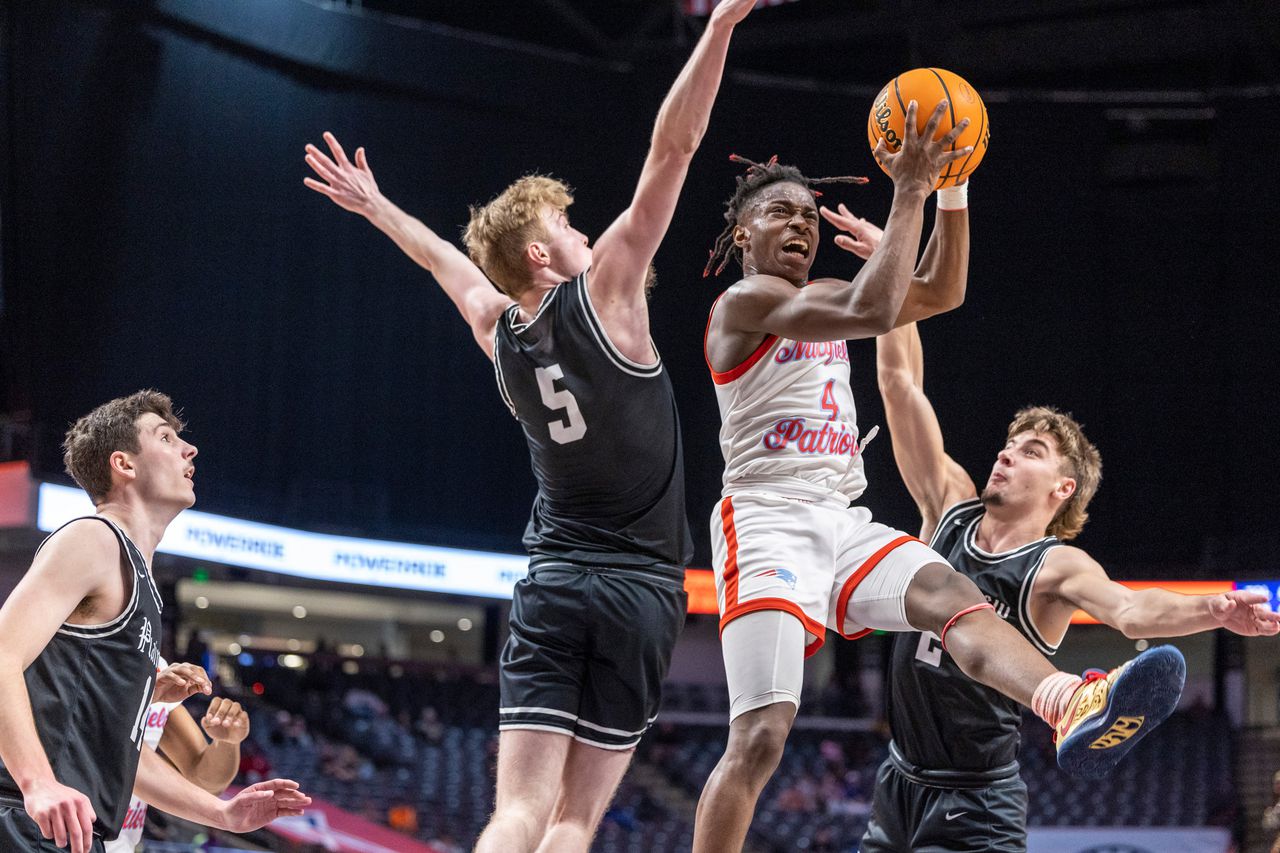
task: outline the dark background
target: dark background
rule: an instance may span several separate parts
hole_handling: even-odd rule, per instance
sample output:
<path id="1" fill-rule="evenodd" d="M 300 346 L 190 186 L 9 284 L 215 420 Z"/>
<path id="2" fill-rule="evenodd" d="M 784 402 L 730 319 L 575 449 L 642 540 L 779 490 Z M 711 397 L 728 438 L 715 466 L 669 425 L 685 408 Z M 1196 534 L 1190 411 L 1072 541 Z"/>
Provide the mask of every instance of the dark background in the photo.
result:
<path id="1" fill-rule="evenodd" d="M 492 369 L 436 284 L 372 227 L 303 187 L 303 145 L 329 128 L 349 147 L 365 146 L 382 191 L 444 235 L 456 236 L 468 213 L 526 171 L 550 172 L 575 186 L 574 225 L 597 236 L 629 201 L 659 102 L 686 57 L 699 22 L 662 19 L 649 40 L 593 42 L 549 15 L 524 24 L 494 4 L 468 4 L 469 20 L 428 2 L 450 26 L 382 14 L 305 3 L 45 0 L 4 7 L 3 266 L 0 281 L 0 401 L 12 455 L 29 457 L 40 477 L 60 477 L 59 439 L 68 422 L 109 398 L 154 385 L 183 406 L 199 456 L 200 509 L 311 529 L 517 550 L 534 488 L 522 436 L 496 394 Z M 831 189 L 825 199 L 883 219 L 892 190 L 871 159 L 863 131 L 872 96 L 895 73 L 923 63 L 953 68 L 986 96 L 993 129 L 991 150 L 973 182 L 971 289 L 962 309 L 924 324 L 928 385 L 952 453 L 981 484 L 1018 406 L 1048 402 L 1075 412 L 1104 456 L 1104 480 L 1081 543 L 1120 577 L 1276 577 L 1280 555 L 1276 386 L 1280 172 L 1280 87 L 1274 31 L 1249 25 L 1254 4 L 1123 3 L 1126 25 L 1082 31 L 1070 20 L 992 23 L 990 10 L 1045 4 L 982 4 L 916 28 L 900 3 L 843 5 L 867 26 L 837 30 L 820 16 L 834 4 L 806 0 L 749 17 L 668 237 L 658 255 L 653 334 L 675 383 L 684 423 L 696 564 L 708 565 L 707 516 L 719 490 L 718 412 L 700 348 L 707 308 L 733 276 L 699 277 L 737 171 L 726 155 L 778 156 L 812 174 L 870 174 L 869 187 Z M 866 502 L 881 521 L 914 530 L 919 519 L 895 471 L 887 437 L 870 448 Z M 861 428 L 882 422 L 870 341 L 850 349 Z M 851 276 L 858 263 L 828 242 L 814 273 Z M 1068 36 L 1099 57 L 1091 66 L 1061 41 Z M 618 2 L 614 15 L 640 14 L 645 4 Z M 498 21 L 485 35 L 452 27 Z"/>

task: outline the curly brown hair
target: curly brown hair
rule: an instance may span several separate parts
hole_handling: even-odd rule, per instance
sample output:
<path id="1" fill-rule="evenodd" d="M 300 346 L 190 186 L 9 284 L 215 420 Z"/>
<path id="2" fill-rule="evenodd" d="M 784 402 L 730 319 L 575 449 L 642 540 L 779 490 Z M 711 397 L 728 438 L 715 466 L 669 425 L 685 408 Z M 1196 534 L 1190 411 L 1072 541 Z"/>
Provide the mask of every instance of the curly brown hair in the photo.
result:
<path id="1" fill-rule="evenodd" d="M 155 389 L 145 389 L 103 404 L 76 421 L 66 433 L 63 444 L 65 469 L 98 505 L 104 501 L 111 486 L 110 457 L 115 451 L 140 452 L 138 421 L 146 413 L 153 413 L 161 417 L 178 433 L 186 426 L 173 408 L 171 398 Z"/>
<path id="2" fill-rule="evenodd" d="M 1048 406 L 1031 406 L 1018 411 L 1008 428 L 1007 437 L 1011 440 L 1015 435 L 1028 431 L 1046 434 L 1054 438 L 1063 461 L 1062 473 L 1072 477 L 1076 483 L 1075 491 L 1062 505 L 1047 528 L 1046 533 L 1064 541 L 1075 538 L 1082 530 L 1088 518 L 1086 508 L 1099 487 L 1102 475 L 1102 465 L 1099 451 L 1085 436 L 1081 426 L 1070 414 Z"/>

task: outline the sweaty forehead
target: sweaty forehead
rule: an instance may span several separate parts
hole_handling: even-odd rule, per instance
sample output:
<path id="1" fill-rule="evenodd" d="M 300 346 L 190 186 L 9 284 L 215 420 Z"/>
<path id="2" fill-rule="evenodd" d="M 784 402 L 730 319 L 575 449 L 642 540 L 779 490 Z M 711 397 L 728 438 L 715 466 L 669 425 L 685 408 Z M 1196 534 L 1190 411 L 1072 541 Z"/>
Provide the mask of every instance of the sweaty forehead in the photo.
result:
<path id="1" fill-rule="evenodd" d="M 750 200 L 751 207 L 758 208 L 771 202 L 782 201 L 796 207 L 814 208 L 816 206 L 812 192 L 807 188 L 793 181 L 780 181 L 766 186 L 758 191 Z"/>
<path id="2" fill-rule="evenodd" d="M 1051 452 L 1059 452 L 1058 442 L 1055 436 L 1050 433 L 1029 429 L 1025 429 L 1011 436 L 1009 440 L 1016 445 L 1021 445 L 1029 442 L 1036 441 L 1043 443 Z"/>

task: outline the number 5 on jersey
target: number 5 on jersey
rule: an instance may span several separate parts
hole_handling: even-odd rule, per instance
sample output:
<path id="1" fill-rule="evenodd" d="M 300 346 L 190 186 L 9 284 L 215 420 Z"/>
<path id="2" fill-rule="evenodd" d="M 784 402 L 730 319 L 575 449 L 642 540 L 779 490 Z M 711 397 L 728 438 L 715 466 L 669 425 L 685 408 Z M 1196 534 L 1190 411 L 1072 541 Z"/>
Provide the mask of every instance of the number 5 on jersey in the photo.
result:
<path id="1" fill-rule="evenodd" d="M 536 377 L 542 401 L 547 408 L 553 411 L 565 410 L 565 419 L 548 422 L 550 437 L 559 444 L 567 444 L 581 439 L 585 433 L 587 428 L 576 399 L 567 389 L 556 390 L 554 383 L 556 379 L 563 379 L 563 371 L 558 363 L 545 368 L 536 367 Z"/>

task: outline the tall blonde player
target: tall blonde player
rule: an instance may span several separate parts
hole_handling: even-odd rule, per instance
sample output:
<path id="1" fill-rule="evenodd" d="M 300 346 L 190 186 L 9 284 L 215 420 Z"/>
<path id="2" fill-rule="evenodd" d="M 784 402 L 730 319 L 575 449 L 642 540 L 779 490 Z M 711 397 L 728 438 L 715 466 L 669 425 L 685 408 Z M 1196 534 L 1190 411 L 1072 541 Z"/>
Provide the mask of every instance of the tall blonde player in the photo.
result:
<path id="1" fill-rule="evenodd" d="M 845 339 L 872 336 L 953 307 L 963 299 L 968 263 L 967 189 L 943 191 L 934 232 L 913 277 L 925 201 L 945 164 L 970 152 L 946 150 L 968 123 L 934 139 L 947 103 L 941 103 L 920 135 L 908 133 L 897 155 L 878 147 L 876 155 L 894 183 L 894 201 L 880 245 L 854 281 L 807 280 L 817 247 L 819 214 L 809 180 L 793 167 L 754 163 L 730 201 L 717 251 L 740 257 L 745 277 L 726 291 L 711 311 L 705 345 L 722 415 L 721 445 L 726 465 L 724 496 L 712 516 L 714 560 L 721 611 L 722 644 L 731 703 L 730 741 L 698 804 L 694 851 L 740 850 L 760 791 L 776 767 L 801 697 L 802 658 L 820 645 L 827 627 L 853 639 L 873 629 L 933 631 L 967 675 L 1036 710 L 1052 725 L 1071 719 L 1059 746 L 1059 764 L 1076 774 L 1101 775 L 1177 704 L 1185 669 L 1180 654 L 1164 646 L 1128 663 L 1121 677 L 1090 681 L 1057 672 L 1019 633 L 999 618 L 976 586 L 916 538 L 874 522 L 864 507 L 851 506 L 865 486 Z M 1143 715 L 1148 723 L 1132 736 L 1090 751 L 1087 747 L 1114 723 L 1118 712 Z M 916 104 L 911 102 L 905 126 L 916 128 Z"/>

